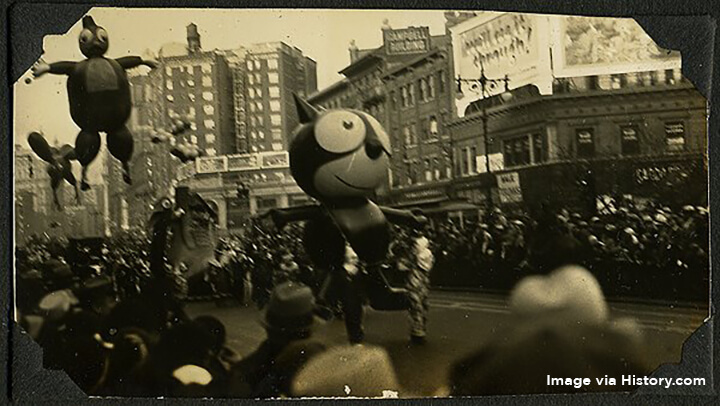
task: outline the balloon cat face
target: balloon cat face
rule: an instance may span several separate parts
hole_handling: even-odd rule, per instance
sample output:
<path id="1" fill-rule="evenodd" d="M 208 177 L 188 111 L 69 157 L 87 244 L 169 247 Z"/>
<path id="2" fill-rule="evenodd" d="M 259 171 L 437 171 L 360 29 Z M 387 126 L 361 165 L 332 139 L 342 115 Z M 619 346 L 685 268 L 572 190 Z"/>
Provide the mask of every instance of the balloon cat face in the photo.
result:
<path id="1" fill-rule="evenodd" d="M 391 148 L 388 136 L 378 121 L 368 114 L 361 111 L 346 109 L 319 111 L 303 100 L 297 97 L 295 99 L 301 123 L 295 132 L 289 149 L 291 173 L 300 187 L 309 195 L 318 199 L 367 196 L 372 195 L 386 178 Z"/>
<path id="2" fill-rule="evenodd" d="M 105 54 L 109 46 L 109 41 L 108 34 L 105 29 L 96 25 L 92 17 L 87 16 L 83 18 L 83 29 L 79 36 L 79 46 L 82 53 L 88 58 L 95 57 L 99 57 Z"/>

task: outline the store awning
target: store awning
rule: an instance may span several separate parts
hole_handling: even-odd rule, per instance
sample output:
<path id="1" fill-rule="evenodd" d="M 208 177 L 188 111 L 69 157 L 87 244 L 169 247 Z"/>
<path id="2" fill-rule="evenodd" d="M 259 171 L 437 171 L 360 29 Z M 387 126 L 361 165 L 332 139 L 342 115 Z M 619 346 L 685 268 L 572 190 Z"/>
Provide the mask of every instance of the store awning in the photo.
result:
<path id="1" fill-rule="evenodd" d="M 480 208 L 478 206 L 468 202 L 464 201 L 449 201 L 442 204 L 438 207 L 428 209 L 423 211 L 427 214 L 446 213 L 451 212 L 468 211 L 477 210 Z"/>

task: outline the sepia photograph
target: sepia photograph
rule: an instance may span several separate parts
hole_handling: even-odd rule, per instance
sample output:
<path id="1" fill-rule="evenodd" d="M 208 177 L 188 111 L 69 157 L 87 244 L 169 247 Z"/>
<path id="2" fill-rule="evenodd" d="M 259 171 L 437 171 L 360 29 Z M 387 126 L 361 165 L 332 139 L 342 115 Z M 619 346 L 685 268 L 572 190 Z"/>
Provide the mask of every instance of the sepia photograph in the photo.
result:
<path id="1" fill-rule="evenodd" d="M 710 317 L 710 237 L 708 158 L 708 99 L 685 74 L 681 51 L 660 46 L 637 20 L 628 18 L 470 10 L 126 8 L 92 7 L 66 33 L 45 35 L 40 58 L 12 86 L 13 319 L 41 350 L 42 369 L 64 373 L 84 394 L 96 398 L 225 398 L 252 399 L 347 398 L 449 398 L 498 395 L 625 393 L 642 388 L 712 390 L 712 376 L 653 374 L 664 365 L 681 363 L 686 340 Z"/>

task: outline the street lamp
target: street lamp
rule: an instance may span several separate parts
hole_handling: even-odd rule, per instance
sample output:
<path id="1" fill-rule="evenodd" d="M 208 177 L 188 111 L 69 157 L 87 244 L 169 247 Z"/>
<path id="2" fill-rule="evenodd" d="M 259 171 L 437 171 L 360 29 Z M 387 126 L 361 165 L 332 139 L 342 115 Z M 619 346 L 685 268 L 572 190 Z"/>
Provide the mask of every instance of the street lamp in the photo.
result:
<path id="1" fill-rule="evenodd" d="M 469 85 L 469 90 L 474 93 L 479 94 L 481 99 L 492 96 L 491 94 L 500 84 L 504 84 L 504 92 L 499 95 L 504 102 L 509 102 L 512 98 L 509 88 L 509 79 L 508 75 L 498 79 L 488 78 L 485 74 L 483 66 L 481 62 L 481 74 L 479 78 L 473 79 L 465 79 L 458 76 L 456 80 L 457 86 L 457 98 L 460 99 L 464 98 L 463 85 Z M 484 142 L 486 170 L 488 174 L 491 174 L 490 158 L 489 153 L 490 140 L 488 136 L 488 127 L 487 104 L 481 102 L 481 117 L 483 125 L 483 138 Z M 488 208 L 493 206 L 491 187 L 487 187 L 487 196 Z"/>

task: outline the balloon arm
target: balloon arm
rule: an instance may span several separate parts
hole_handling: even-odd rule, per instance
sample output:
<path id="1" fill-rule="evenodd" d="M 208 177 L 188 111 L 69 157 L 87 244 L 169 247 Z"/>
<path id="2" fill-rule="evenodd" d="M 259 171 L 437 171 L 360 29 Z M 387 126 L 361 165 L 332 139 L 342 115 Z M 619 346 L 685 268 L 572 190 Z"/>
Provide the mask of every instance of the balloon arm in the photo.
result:
<path id="1" fill-rule="evenodd" d="M 406 210 L 395 209 L 388 207 L 380 206 L 381 210 L 388 220 L 392 223 L 409 226 L 415 228 L 419 228 L 423 226 L 428 220 L 421 214 L 417 214 L 413 212 Z"/>
<path id="2" fill-rule="evenodd" d="M 47 72 L 48 73 L 62 75 L 70 75 L 74 70 L 77 62 L 67 61 L 60 61 L 62 62 L 57 62 L 49 64 L 49 68 Z M 46 72 L 40 72 L 38 75 L 36 72 L 35 76 L 39 76 L 41 74 Z"/>
<path id="3" fill-rule="evenodd" d="M 127 56 L 125 57 L 118 58 L 114 60 L 124 69 L 129 69 L 137 67 L 146 64 L 142 58 L 138 56 Z"/>

